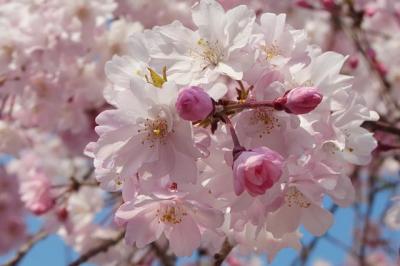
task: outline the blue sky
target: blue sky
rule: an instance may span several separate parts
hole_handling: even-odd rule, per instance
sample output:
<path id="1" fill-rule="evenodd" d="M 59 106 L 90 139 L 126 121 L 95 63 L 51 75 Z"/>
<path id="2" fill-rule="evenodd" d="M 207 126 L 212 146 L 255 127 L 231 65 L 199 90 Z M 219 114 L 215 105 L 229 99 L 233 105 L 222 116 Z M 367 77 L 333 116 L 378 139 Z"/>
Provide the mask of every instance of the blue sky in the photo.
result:
<path id="1" fill-rule="evenodd" d="M 19 266 L 41 266 L 45 265 L 58 266 L 65 266 L 78 256 L 72 251 L 69 247 L 65 246 L 62 240 L 58 236 L 52 235 L 35 246 L 21 262 Z M 352 228 L 354 221 L 354 211 L 350 208 L 339 208 L 335 216 L 335 222 L 332 227 L 328 232 L 328 234 L 340 240 L 348 246 L 352 246 Z M 322 239 L 312 253 L 307 266 L 319 259 L 324 259 L 331 262 L 335 266 L 343 266 L 343 262 L 345 257 L 345 252 L 328 241 L 324 239 Z M 264 263 L 265 265 L 278 266 L 283 266 L 290 265 L 292 261 L 296 258 L 297 252 L 293 250 L 287 249 L 280 252 L 271 264 Z M 386 205 L 387 201 L 390 197 L 389 192 L 381 192 L 378 196 L 373 208 L 373 218 L 378 219 Z M 400 232 L 386 231 L 385 235 L 389 237 L 393 242 L 392 248 L 396 250 L 400 247 Z M 30 232 L 36 232 L 40 227 L 40 221 L 30 216 L 27 220 L 28 228 Z M 312 239 L 308 233 L 303 230 L 304 236 L 304 242 L 307 243 Z M 0 257 L 0 263 L 7 261 L 13 254 L 6 256 Z M 326 204 L 328 207 L 331 203 L 326 199 Z M 92 264 L 83 264 L 86 265 L 94 265 Z"/>

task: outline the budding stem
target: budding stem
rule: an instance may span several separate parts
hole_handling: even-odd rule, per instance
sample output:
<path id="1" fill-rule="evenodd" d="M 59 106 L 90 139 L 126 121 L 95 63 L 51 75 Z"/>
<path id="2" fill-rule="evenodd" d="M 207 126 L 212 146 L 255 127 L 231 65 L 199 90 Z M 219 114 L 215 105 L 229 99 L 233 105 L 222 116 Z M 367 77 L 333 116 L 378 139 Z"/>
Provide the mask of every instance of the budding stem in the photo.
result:
<path id="1" fill-rule="evenodd" d="M 234 143 L 233 154 L 234 159 L 239 156 L 241 152 L 246 150 L 240 143 L 237 135 L 233 125 L 231 121 L 227 115 L 221 114 L 221 118 L 222 120 L 228 127 L 229 128 L 233 143 Z"/>
<path id="2" fill-rule="evenodd" d="M 224 109 L 229 111 L 239 109 L 252 109 L 260 107 L 274 107 L 274 105 L 273 101 L 259 101 L 257 102 L 251 102 L 239 103 L 231 104 L 224 106 Z"/>

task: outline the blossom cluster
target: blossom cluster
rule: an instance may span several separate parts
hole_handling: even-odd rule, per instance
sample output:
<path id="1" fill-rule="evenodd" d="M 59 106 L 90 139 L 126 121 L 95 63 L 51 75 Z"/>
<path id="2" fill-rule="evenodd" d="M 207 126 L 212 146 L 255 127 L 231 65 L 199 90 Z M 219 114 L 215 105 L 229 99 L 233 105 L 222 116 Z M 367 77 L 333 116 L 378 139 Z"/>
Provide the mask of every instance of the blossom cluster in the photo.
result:
<path id="1" fill-rule="evenodd" d="M 265 252 L 272 258 L 277 251 L 285 246 L 300 248 L 298 227 L 302 225 L 314 235 L 322 235 L 332 225 L 332 215 L 322 207 L 323 197 L 328 194 L 337 205 L 346 206 L 354 200 L 354 189 L 343 167 L 347 163 L 362 165 L 369 163 L 376 143 L 371 133 L 360 126 L 364 121 L 378 119 L 377 113 L 369 110 L 361 97 L 351 89 L 351 77 L 339 73 L 347 58 L 334 52 L 323 52 L 317 47 L 309 45 L 304 31 L 293 29 L 287 25 L 285 14 L 262 13 L 258 22 L 252 10 L 242 5 L 226 11 L 214 0 L 202 0 L 192 8 L 193 30 L 177 21 L 132 35 L 129 40 L 129 54 L 115 57 L 106 64 L 106 75 L 112 84 L 104 90 L 105 100 L 115 108 L 103 112 L 96 118 L 98 139 L 87 146 L 86 153 L 94 159 L 96 177 L 102 187 L 111 191 L 122 191 L 124 203 L 119 207 L 115 215 L 116 222 L 126 228 L 125 241 L 140 248 L 164 236 L 168 239 L 171 250 L 178 256 L 188 256 L 202 244 L 217 251 L 225 239 L 243 249 Z"/>
<path id="2" fill-rule="evenodd" d="M 339 207 L 355 206 L 358 222 L 354 231 L 354 246 L 346 263 L 353 265 L 375 264 L 392 265 L 392 260 L 381 251 L 366 253 L 366 248 L 390 248 L 381 227 L 400 230 L 400 204 L 397 196 L 388 203 L 379 223 L 371 218 L 376 193 L 389 190 L 395 195 L 400 164 L 396 152 L 399 148 L 399 90 L 400 4 L 396 0 L 105 0 L 0 0 L 0 198 L 1 228 L 0 254 L 6 254 L 25 242 L 24 250 L 49 234 L 56 234 L 81 255 L 72 265 L 89 261 L 101 265 L 153 265 L 155 261 L 172 266 L 175 257 L 189 256 L 197 252 L 201 264 L 262 265 L 260 257 L 240 255 L 266 254 L 270 261 L 284 248 L 302 249 L 302 227 L 316 237 L 322 237 L 334 222 L 333 212 Z M 24 221 L 27 214 L 40 218 L 43 224 L 37 235 L 27 236 Z M 308 245 L 298 258 L 303 260 L 312 249 Z M 28 251 L 18 252 L 13 260 L 18 262 Z M 359 204 L 367 206 L 364 214 Z"/>

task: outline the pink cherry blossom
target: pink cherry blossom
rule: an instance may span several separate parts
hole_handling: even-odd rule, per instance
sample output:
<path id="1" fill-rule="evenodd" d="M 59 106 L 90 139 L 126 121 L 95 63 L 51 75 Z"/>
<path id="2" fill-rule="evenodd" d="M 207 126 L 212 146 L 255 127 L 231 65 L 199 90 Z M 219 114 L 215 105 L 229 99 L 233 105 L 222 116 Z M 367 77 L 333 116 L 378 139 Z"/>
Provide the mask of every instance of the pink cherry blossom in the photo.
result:
<path id="1" fill-rule="evenodd" d="M 260 265 L 266 262 L 259 255 L 266 255 L 269 264 L 284 248 L 296 249 L 300 254 L 292 263 L 310 264 L 309 255 L 320 238 L 338 244 L 342 237 L 327 232 L 345 207 L 355 212 L 352 248 L 344 243 L 338 245 L 350 252 L 345 265 L 392 265 L 392 238 L 383 231 L 400 229 L 398 197 L 376 218 L 375 207 L 382 194 L 397 192 L 399 138 L 400 60 L 400 3 L 396 0 L 301 0 L 156 0 L 48 0 L 20 1 L 0 0 L 0 224 L 0 251 L 18 262 L 43 235 L 57 235 L 80 256 L 71 265 L 87 262 L 98 265 L 126 265 L 181 264 L 180 257 L 194 255 L 189 264 L 220 265 Z M 35 214 L 41 226 L 38 233 L 26 239 L 25 214 Z M 313 234 L 311 242 L 304 241 L 301 227 Z"/>
<path id="2" fill-rule="evenodd" d="M 51 183 L 49 178 L 42 173 L 38 172 L 36 173 L 32 173 L 29 178 L 25 179 L 21 186 L 22 199 L 25 203 L 26 208 L 32 212 L 36 215 L 40 215 L 45 213 L 49 211 L 55 204 L 55 200 L 52 195 L 51 190 Z"/>
<path id="3" fill-rule="evenodd" d="M 234 176 L 234 184 L 235 192 L 238 196 L 245 190 L 250 193 L 250 195 L 254 196 L 263 194 L 277 182 L 282 175 L 283 157 L 278 153 L 265 147 L 260 147 L 252 150 L 242 152 L 235 161 L 233 166 Z"/>
<path id="4" fill-rule="evenodd" d="M 177 197 L 172 196 L 167 198 L 157 198 L 141 197 L 135 202 L 127 202 L 122 205 L 116 213 L 116 217 L 125 223 L 127 231 L 126 235 L 126 239 L 129 244 L 136 243 L 137 248 L 141 248 L 150 243 L 158 239 L 163 232 L 169 241 L 171 249 L 177 256 L 190 256 L 195 249 L 200 246 L 201 234 L 204 229 L 209 229 L 214 230 L 222 225 L 223 217 L 221 213 L 207 206 L 200 205 L 196 203 Z"/>

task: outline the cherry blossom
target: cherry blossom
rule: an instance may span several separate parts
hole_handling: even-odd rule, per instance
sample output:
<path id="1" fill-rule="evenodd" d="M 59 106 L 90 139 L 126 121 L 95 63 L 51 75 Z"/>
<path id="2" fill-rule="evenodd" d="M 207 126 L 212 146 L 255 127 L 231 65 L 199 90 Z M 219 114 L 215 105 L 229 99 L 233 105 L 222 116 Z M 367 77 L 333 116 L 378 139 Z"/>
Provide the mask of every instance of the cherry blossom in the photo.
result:
<path id="1" fill-rule="evenodd" d="M 191 257 L 190 265 L 263 265 L 262 254 L 271 262 L 284 248 L 296 249 L 298 254 L 291 264 L 331 265 L 321 260 L 312 262 L 308 259 L 321 238 L 347 252 L 346 265 L 395 265 L 392 236 L 387 231 L 400 229 L 398 188 L 400 125 L 399 87 L 400 7 L 396 0 L 300 0 L 170 0 L 145 1 L 141 0 L 51 0 L 17 1 L 0 0 L 0 198 L 1 228 L 0 253 L 13 256 L 10 266 L 16 264 L 46 235 L 57 235 L 79 255 L 70 265 L 79 265 L 86 262 L 102 265 L 173 265 L 182 263 L 180 257 Z M 344 218 L 354 221 L 351 246 L 329 230 L 343 211 L 355 213 Z M 41 223 L 38 232 L 25 231 L 27 215 Z M 374 212 L 382 194 L 387 202 L 379 217 Z"/>

